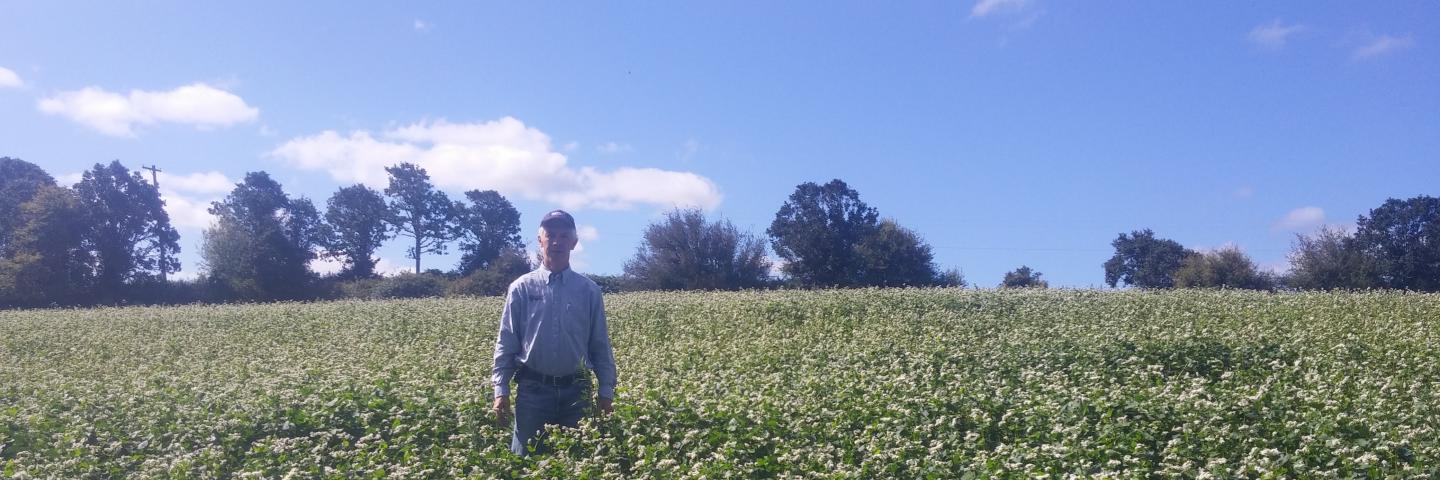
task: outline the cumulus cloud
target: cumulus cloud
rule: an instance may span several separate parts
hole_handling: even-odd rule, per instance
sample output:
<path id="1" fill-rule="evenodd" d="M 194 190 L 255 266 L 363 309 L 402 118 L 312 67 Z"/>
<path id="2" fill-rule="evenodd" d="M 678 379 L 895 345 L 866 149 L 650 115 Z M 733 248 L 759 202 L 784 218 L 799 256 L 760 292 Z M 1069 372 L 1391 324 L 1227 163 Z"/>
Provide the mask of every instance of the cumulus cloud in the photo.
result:
<path id="1" fill-rule="evenodd" d="M 70 173 L 62 174 L 56 177 L 55 178 L 58 185 L 63 186 L 71 186 L 77 183 L 83 179 L 83 172 L 72 172 Z"/>
<path id="2" fill-rule="evenodd" d="M 975 18 L 982 18 L 1000 12 L 1012 11 L 1010 12 L 1025 10 L 1029 5 L 1029 0 L 979 0 L 972 8 L 970 17 Z"/>
<path id="3" fill-rule="evenodd" d="M 1298 24 L 1286 25 L 1277 19 L 1269 23 L 1257 26 L 1249 32 L 1248 38 L 1250 42 L 1263 49 L 1274 51 L 1282 49 L 1293 35 L 1300 33 L 1307 28 Z"/>
<path id="4" fill-rule="evenodd" d="M 512 117 L 481 123 L 450 123 L 444 120 L 414 123 L 375 134 L 362 130 L 343 134 L 333 131 L 291 139 L 268 154 L 302 169 L 324 171 L 339 182 L 358 182 L 383 189 L 389 181 L 383 168 L 407 161 L 426 169 L 437 187 L 456 190 L 493 189 L 506 195 L 550 202 L 566 208 L 628 209 L 640 203 L 663 207 L 697 207 L 708 210 L 718 206 L 722 197 L 714 182 L 695 173 L 648 168 L 623 167 L 608 171 L 570 165 L 565 155 L 555 150 L 548 135 Z"/>
<path id="5" fill-rule="evenodd" d="M 19 88 L 24 86 L 24 82 L 22 80 L 15 72 L 4 67 L 0 67 L 0 88 Z"/>
<path id="6" fill-rule="evenodd" d="M 215 218 L 208 212 L 211 202 L 220 200 L 234 188 L 237 183 L 219 172 L 212 171 L 184 174 L 166 174 L 160 177 L 160 193 L 166 204 L 166 211 L 170 216 L 172 225 L 179 229 L 201 230 L 210 227 Z"/>
<path id="7" fill-rule="evenodd" d="M 129 137 L 136 136 L 135 127 L 166 123 L 189 124 L 201 129 L 227 126 L 253 121 L 258 118 L 259 110 L 246 104 L 242 97 L 200 82 L 167 91 L 151 91 L 133 90 L 124 95 L 93 87 L 63 92 L 38 100 L 37 107 L 41 112 L 64 117 L 107 135 Z"/>
<path id="8" fill-rule="evenodd" d="M 1399 37 L 1388 35 L 1381 35 L 1364 42 L 1352 51 L 1352 60 L 1362 60 L 1376 57 L 1413 46 L 1414 42 L 1409 36 Z"/>
<path id="9" fill-rule="evenodd" d="M 1308 206 L 1295 209 L 1289 212 L 1274 224 L 1272 228 L 1277 231 L 1301 231 L 1310 229 L 1325 223 L 1325 214 L 1322 208 L 1312 206 Z"/>

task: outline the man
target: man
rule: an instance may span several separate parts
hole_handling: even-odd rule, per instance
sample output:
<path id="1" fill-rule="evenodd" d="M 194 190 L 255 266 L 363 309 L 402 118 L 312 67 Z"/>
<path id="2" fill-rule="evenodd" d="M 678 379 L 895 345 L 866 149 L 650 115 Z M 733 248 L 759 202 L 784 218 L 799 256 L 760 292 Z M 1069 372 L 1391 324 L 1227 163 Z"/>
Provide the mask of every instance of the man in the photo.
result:
<path id="1" fill-rule="evenodd" d="M 544 446 L 538 435 L 545 424 L 575 427 L 590 407 L 589 369 L 594 371 L 599 383 L 598 404 L 600 412 L 612 413 L 616 373 L 600 289 L 594 282 L 570 269 L 569 255 L 579 242 L 573 217 L 560 209 L 542 216 L 538 237 L 542 260 L 539 268 L 515 280 L 509 287 L 496 341 L 493 374 L 495 390 L 494 411 L 503 424 L 510 416 L 509 394 L 512 377 L 517 383 L 518 396 L 515 401 L 511 450 L 520 455 L 542 451 Z"/>

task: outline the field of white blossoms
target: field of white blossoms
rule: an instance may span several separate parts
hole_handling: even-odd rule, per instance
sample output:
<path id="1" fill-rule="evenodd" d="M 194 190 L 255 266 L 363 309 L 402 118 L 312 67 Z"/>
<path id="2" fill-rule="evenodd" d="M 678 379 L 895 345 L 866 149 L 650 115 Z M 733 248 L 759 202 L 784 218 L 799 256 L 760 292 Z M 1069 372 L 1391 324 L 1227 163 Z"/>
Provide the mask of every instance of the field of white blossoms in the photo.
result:
<path id="1" fill-rule="evenodd" d="M 0 312 L 0 478 L 357 478 L 542 477 L 611 478 L 817 477 L 821 478 L 1116 477 L 1440 477 L 1440 296 L 1396 293 L 1306 294 L 1182 291 L 1175 292 L 859 290 L 855 291 L 633 294 L 606 297 L 621 383 L 615 414 L 551 436 L 556 453 L 526 460 L 507 453 L 509 431 L 494 424 L 488 380 L 500 299 L 396 301 Z"/>

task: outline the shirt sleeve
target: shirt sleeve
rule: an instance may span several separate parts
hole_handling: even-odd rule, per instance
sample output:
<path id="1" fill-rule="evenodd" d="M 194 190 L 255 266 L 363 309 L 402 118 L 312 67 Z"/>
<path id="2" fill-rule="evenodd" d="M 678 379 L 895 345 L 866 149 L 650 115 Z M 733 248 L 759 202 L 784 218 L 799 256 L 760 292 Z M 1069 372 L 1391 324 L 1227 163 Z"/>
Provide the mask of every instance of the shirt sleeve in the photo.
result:
<path id="1" fill-rule="evenodd" d="M 612 348 L 608 332 L 608 323 L 606 319 L 602 297 L 597 288 L 593 296 L 592 308 L 593 321 L 589 343 L 589 359 L 598 381 L 599 387 L 598 396 L 602 398 L 613 399 L 617 380 L 617 375 Z"/>
<path id="2" fill-rule="evenodd" d="M 520 334 L 516 328 L 517 323 L 522 322 L 524 317 L 523 292 L 517 291 L 521 288 L 517 282 L 508 290 L 495 344 L 492 377 L 496 397 L 508 397 L 510 393 L 510 384 L 518 366 L 517 359 L 521 352 Z"/>

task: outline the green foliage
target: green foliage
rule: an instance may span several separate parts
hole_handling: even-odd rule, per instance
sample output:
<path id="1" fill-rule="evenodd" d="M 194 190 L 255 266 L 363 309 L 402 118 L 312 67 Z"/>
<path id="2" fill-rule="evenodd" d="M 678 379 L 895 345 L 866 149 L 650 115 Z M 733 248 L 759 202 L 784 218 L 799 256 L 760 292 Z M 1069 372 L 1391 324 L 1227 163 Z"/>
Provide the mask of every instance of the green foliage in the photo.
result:
<path id="1" fill-rule="evenodd" d="M 224 200 L 213 203 L 209 212 L 217 217 L 217 223 L 205 232 L 202 254 L 210 280 L 225 298 L 239 300 L 303 299 L 309 297 L 315 274 L 309 269 L 308 262 L 315 258 L 314 248 L 322 238 L 318 213 L 311 202 L 304 198 L 293 199 L 285 195 L 282 188 L 264 172 L 250 172 Z"/>
<path id="2" fill-rule="evenodd" d="M 84 246 L 84 236 L 87 228 L 83 205 L 78 197 L 69 189 L 42 184 L 35 191 L 32 197 L 16 211 L 17 229 L 12 232 L 9 242 L 0 256 L 0 306 L 84 305 L 91 302 L 90 294 L 93 283 L 91 264 L 93 259 Z"/>
<path id="3" fill-rule="evenodd" d="M 642 290 L 636 286 L 633 279 L 624 275 L 609 275 L 587 274 L 586 277 L 595 282 L 602 292 L 606 294 L 636 291 Z"/>
<path id="4" fill-rule="evenodd" d="M 453 225 L 455 216 L 454 207 L 445 194 L 433 187 L 425 170 L 413 164 L 403 163 L 386 169 L 389 177 L 389 186 L 383 191 L 390 199 L 388 220 L 392 225 L 393 229 L 401 235 L 413 239 L 413 244 L 407 249 L 407 257 L 415 260 L 415 273 L 421 272 L 421 256 L 426 253 L 444 253 L 448 242 L 454 239 L 455 229 Z"/>
<path id="5" fill-rule="evenodd" d="M 326 256 L 341 259 L 344 265 L 338 276 L 345 279 L 374 277 L 377 259 L 373 258 L 374 253 L 390 235 L 387 218 L 389 210 L 379 193 L 361 184 L 338 189 L 327 201 L 327 207 L 322 228 L 321 240 Z"/>
<path id="6" fill-rule="evenodd" d="M 384 278 L 375 286 L 372 294 L 373 298 L 386 299 L 440 297 L 445 294 L 447 287 L 447 281 L 443 276 L 427 273 L 418 274 L 406 272 L 401 274 Z"/>
<path id="7" fill-rule="evenodd" d="M 1274 290 L 1276 282 L 1272 275 L 1259 270 L 1251 259 L 1237 248 L 1232 246 L 1212 252 L 1195 254 L 1186 258 L 1174 275 L 1174 286 L 1181 288 L 1233 288 L 1257 290 Z"/>
<path id="8" fill-rule="evenodd" d="M 1038 271 L 1033 271 L 1030 267 L 1022 265 L 1022 266 L 1005 274 L 999 288 L 1048 288 L 1048 284 L 1045 280 L 1041 279 L 1042 273 Z"/>
<path id="9" fill-rule="evenodd" d="M 1338 229 L 1324 227 L 1312 235 L 1298 235 L 1289 257 L 1291 268 L 1286 280 L 1287 286 L 1305 290 L 1351 289 L 1355 290 L 1379 287 L 1379 269 L 1374 258 L 1361 249 L 1351 236 Z"/>
<path id="10" fill-rule="evenodd" d="M 1156 238 L 1150 228 L 1127 235 L 1122 233 L 1111 243 L 1117 253 L 1104 264 L 1106 283 L 1113 288 L 1122 283 L 1142 288 L 1170 288 L 1174 286 L 1173 275 L 1181 266 L 1185 259 L 1194 253 L 1173 240 Z"/>
<path id="11" fill-rule="evenodd" d="M 512 247 L 508 247 L 502 250 L 496 259 L 492 260 L 485 268 L 475 271 L 451 283 L 446 292 L 449 296 L 493 296 L 505 294 L 509 285 L 517 278 L 532 270 L 524 250 Z"/>
<path id="12" fill-rule="evenodd" d="M 862 266 L 862 284 L 867 286 L 890 287 L 917 286 L 930 286 L 937 282 L 937 270 L 934 264 L 932 249 L 915 232 L 899 225 L 892 218 L 881 221 L 876 229 L 864 237 L 860 243 L 854 247 Z"/>
<path id="13" fill-rule="evenodd" d="M 94 258 L 95 282 L 97 301 L 111 303 L 127 298 L 130 284 L 149 278 L 179 271 L 179 233 L 171 226 L 168 213 L 156 187 L 145 181 L 139 172 L 132 172 L 117 161 L 113 161 L 108 165 L 95 164 L 93 168 L 83 173 L 74 190 L 81 202 L 88 228 L 85 233 L 85 247 Z"/>
<path id="14" fill-rule="evenodd" d="M 30 201 L 38 190 L 44 186 L 56 186 L 55 180 L 41 168 L 33 164 L 16 158 L 0 157 L 0 251 L 4 251 L 13 232 L 21 226 L 20 215 L 21 206 Z"/>
<path id="15" fill-rule="evenodd" d="M 771 240 L 772 249 L 784 262 L 782 270 L 801 286 L 862 286 L 865 280 L 863 260 L 855 248 L 878 228 L 878 212 L 861 200 L 858 193 L 841 180 L 836 179 L 822 186 L 811 182 L 800 184 L 778 211 L 767 233 Z"/>
<path id="16" fill-rule="evenodd" d="M 938 274 L 935 282 L 935 286 L 942 287 L 949 287 L 962 288 L 968 286 L 961 271 L 955 268 L 951 268 Z"/>
<path id="17" fill-rule="evenodd" d="M 766 258 L 763 242 L 740 230 L 727 220 L 707 221 L 703 213 L 697 209 L 677 210 L 666 213 L 665 218 L 647 227 L 634 257 L 625 264 L 624 272 L 636 288 L 650 290 L 731 290 L 763 287 L 769 275 L 770 263 Z"/>
<path id="18" fill-rule="evenodd" d="M 1389 199 L 1383 204 L 1358 218 L 1354 238 L 1358 248 L 1378 261 L 1380 284 L 1387 288 L 1423 291 L 1440 291 L 1440 197 L 1419 196 L 1405 200 Z"/>
<path id="19" fill-rule="evenodd" d="M 472 190 L 464 194 L 471 203 L 456 202 L 454 206 L 455 214 L 455 236 L 458 240 L 462 256 L 457 271 L 463 276 L 487 268 L 508 249 L 518 250 L 524 259 L 524 243 L 520 236 L 520 214 L 508 199 L 493 190 L 480 191 Z"/>
<path id="20" fill-rule="evenodd" d="M 1440 372 L 1440 295 L 1393 292 L 1278 294 L 1230 290 L 1133 291 L 897 289 L 625 294 L 605 297 L 621 380 L 614 414 L 550 433 L 554 454 L 523 459 L 507 453 L 510 431 L 490 414 L 489 372 L 500 298 L 0 312 L 0 467 L 7 478 L 767 478 L 1432 478 L 1440 476 L 1440 390 L 1432 387 Z"/>

